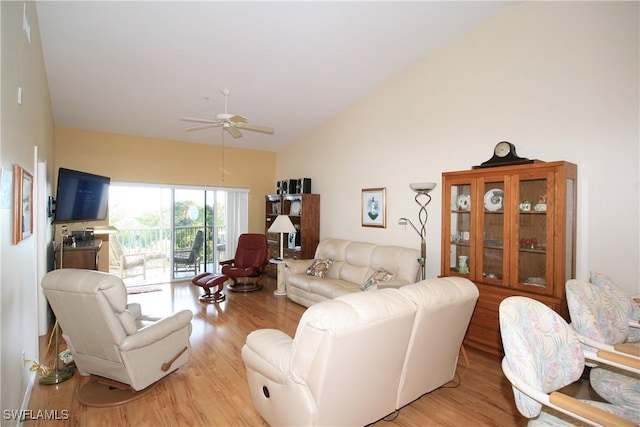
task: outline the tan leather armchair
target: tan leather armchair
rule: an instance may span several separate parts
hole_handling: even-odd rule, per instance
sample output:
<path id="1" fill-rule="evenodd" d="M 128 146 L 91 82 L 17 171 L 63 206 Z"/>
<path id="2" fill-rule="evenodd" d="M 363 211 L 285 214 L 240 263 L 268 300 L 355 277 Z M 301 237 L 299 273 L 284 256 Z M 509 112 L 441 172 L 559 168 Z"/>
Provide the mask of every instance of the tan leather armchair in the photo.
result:
<path id="1" fill-rule="evenodd" d="M 48 272 L 42 280 L 42 287 L 61 328 L 63 336 L 73 355 L 76 366 L 81 375 L 97 376 L 96 380 L 107 379 L 109 384 L 136 392 L 145 389 L 186 363 L 190 357 L 191 311 L 184 310 L 162 319 L 154 319 L 142 317 L 140 304 L 127 304 L 126 288 L 119 277 L 98 271 L 75 269 L 61 269 Z"/>

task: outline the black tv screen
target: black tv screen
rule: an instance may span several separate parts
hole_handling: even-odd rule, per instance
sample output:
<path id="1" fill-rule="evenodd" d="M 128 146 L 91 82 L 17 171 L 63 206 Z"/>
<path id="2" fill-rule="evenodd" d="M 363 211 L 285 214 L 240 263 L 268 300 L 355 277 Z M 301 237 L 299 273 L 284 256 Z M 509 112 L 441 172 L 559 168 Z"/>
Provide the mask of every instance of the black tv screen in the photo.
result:
<path id="1" fill-rule="evenodd" d="M 60 168 L 58 174 L 54 223 L 71 222 L 105 220 L 107 216 L 108 196 L 110 182 L 110 178 L 108 177 L 62 168 Z"/>

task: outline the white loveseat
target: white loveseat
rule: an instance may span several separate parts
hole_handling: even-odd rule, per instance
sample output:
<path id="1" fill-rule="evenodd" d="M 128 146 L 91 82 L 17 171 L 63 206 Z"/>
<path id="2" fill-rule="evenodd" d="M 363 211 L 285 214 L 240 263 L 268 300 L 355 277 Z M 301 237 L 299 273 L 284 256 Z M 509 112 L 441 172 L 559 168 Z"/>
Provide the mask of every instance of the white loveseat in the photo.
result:
<path id="1" fill-rule="evenodd" d="M 352 293 L 315 304 L 304 312 L 293 338 L 276 329 L 262 329 L 249 333 L 241 355 L 247 371 L 248 385 L 254 407 L 270 426 L 363 426 L 376 421 L 452 380 L 455 374 L 460 348 L 478 297 L 478 288 L 468 279 L 455 277 L 429 279 L 397 289 L 389 288 L 373 292 Z"/>
<path id="2" fill-rule="evenodd" d="M 378 245 L 370 243 L 331 238 L 321 240 L 316 250 L 314 260 L 286 260 L 284 275 L 287 295 L 292 301 L 307 307 L 319 302 L 350 293 L 361 292 L 366 281 L 371 284 L 376 281 L 374 276 L 384 278 L 367 289 L 379 289 L 391 287 L 397 287 L 416 282 L 419 278 L 420 266 L 418 262 L 420 255 L 418 250 L 403 247 Z M 323 277 L 317 277 L 321 274 L 312 275 L 307 272 L 315 260 L 334 260 Z"/>

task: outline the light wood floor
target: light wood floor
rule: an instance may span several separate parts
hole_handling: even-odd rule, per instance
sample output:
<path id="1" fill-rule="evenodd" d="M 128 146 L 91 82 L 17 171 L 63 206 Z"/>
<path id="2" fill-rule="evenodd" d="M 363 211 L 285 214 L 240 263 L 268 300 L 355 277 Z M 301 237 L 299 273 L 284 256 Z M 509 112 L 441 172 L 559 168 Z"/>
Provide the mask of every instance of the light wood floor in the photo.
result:
<path id="1" fill-rule="evenodd" d="M 227 292 L 227 300 L 221 304 L 203 305 L 197 300 L 202 291 L 188 283 L 162 285 L 161 291 L 130 295 L 129 302 L 141 302 L 145 314 L 161 316 L 182 309 L 193 311 L 192 357 L 189 363 L 164 379 L 146 396 L 127 404 L 109 408 L 86 407 L 78 402 L 74 394 L 88 379 L 75 374 L 70 380 L 57 385 L 34 385 L 28 408 L 35 418 L 45 410 L 58 415 L 58 420 L 25 420 L 24 426 L 155 426 L 262 426 L 267 425 L 253 408 L 246 381 L 246 372 L 239 353 L 248 333 L 258 328 L 277 328 L 293 336 L 299 319 L 305 308 L 283 297 L 273 296 L 274 281 L 267 281 L 263 290 L 247 294 Z M 461 356 L 458 366 L 457 378 L 452 382 L 404 407 L 392 421 L 379 420 L 375 425 L 384 426 L 522 426 L 527 422 L 516 412 L 510 387 L 502 374 L 499 358 L 469 349 L 470 366 L 466 366 Z M 41 343 L 44 352 L 46 341 L 43 336 Z"/>

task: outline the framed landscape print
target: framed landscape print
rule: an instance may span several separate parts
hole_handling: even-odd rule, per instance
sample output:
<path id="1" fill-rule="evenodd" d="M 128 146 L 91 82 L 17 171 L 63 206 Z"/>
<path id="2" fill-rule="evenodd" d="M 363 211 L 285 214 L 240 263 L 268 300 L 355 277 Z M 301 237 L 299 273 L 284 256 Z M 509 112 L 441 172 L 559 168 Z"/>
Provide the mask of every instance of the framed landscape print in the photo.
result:
<path id="1" fill-rule="evenodd" d="M 32 235 L 33 231 L 33 177 L 16 163 L 14 166 L 14 196 L 13 243 L 16 244 Z"/>
<path id="2" fill-rule="evenodd" d="M 362 190 L 362 205 L 361 210 L 362 226 L 373 227 L 377 227 L 386 228 L 386 188 L 369 188 Z"/>

